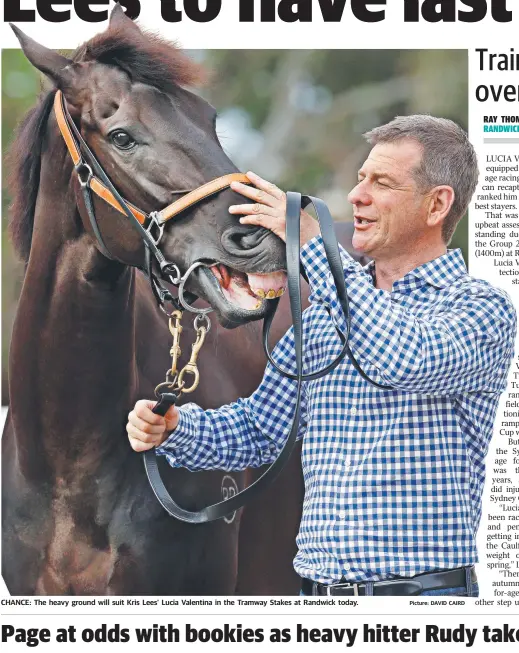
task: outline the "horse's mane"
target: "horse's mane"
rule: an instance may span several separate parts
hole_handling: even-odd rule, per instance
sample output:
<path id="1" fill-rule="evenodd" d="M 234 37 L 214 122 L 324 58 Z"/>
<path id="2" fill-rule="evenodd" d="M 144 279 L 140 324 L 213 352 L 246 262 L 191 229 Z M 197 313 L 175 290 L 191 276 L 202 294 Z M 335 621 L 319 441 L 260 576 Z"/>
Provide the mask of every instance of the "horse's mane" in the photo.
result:
<path id="1" fill-rule="evenodd" d="M 201 83 L 203 79 L 203 70 L 201 66 L 190 59 L 175 45 L 150 32 L 137 30 L 132 27 L 119 26 L 110 28 L 106 31 L 96 36 L 77 49 L 73 57 L 74 61 L 94 61 L 118 67 L 127 73 L 131 80 L 153 86 L 166 93 L 174 91 L 176 86 L 189 86 Z"/>
<path id="2" fill-rule="evenodd" d="M 28 260 L 31 244 L 34 220 L 34 216 L 40 177 L 41 158 L 48 118 L 52 109 L 54 93 L 48 92 L 41 96 L 38 104 L 25 115 L 18 128 L 15 139 L 10 149 L 8 157 L 8 166 L 11 171 L 8 181 L 8 186 L 11 198 L 9 230 L 12 243 L 16 252 L 24 261 Z"/>
<path id="3" fill-rule="evenodd" d="M 174 91 L 175 87 L 196 85 L 203 81 L 203 68 L 190 59 L 175 45 L 149 32 L 142 32 L 130 26 L 110 27 L 78 48 L 73 55 L 73 61 L 93 61 L 118 67 L 128 74 L 131 80 L 153 86 L 166 93 Z M 31 245 L 35 210 L 39 184 L 42 150 L 49 116 L 52 109 L 55 89 L 40 96 L 38 104 L 25 115 L 18 128 L 9 153 L 9 166 L 11 173 L 9 180 L 9 190 L 11 199 L 9 230 L 14 249 L 23 260 L 28 260 Z"/>

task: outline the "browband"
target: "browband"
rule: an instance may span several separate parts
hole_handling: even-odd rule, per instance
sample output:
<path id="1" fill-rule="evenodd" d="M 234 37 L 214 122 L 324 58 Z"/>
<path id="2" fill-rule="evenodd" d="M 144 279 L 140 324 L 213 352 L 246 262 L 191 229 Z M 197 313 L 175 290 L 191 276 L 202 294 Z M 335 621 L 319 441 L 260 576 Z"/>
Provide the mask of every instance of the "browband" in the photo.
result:
<path id="1" fill-rule="evenodd" d="M 215 179 L 193 190 L 156 213 L 157 223 L 163 224 L 188 208 L 230 186 L 233 181 L 250 184 L 248 177 L 242 173 L 231 173 Z M 54 109 L 58 125 L 73 162 L 76 167 L 82 162 L 80 147 L 69 123 L 63 93 L 58 89 L 54 101 Z M 109 189 L 97 178 L 94 171 L 86 182 L 95 194 L 121 213 L 126 214 L 120 204 Z M 139 223 L 143 225 L 148 222 L 149 216 L 146 212 L 142 211 L 131 203 L 125 200 L 129 209 Z"/>

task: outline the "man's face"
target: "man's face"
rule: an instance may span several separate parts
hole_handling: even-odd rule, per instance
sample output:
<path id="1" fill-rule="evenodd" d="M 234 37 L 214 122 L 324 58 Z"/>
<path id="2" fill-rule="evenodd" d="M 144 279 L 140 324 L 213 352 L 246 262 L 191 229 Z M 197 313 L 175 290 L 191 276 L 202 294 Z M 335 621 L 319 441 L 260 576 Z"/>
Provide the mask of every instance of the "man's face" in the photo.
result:
<path id="1" fill-rule="evenodd" d="M 414 140 L 407 139 L 391 143 L 376 144 L 359 171 L 358 183 L 348 196 L 348 200 L 354 205 L 354 224 L 355 228 L 352 244 L 356 250 L 379 260 L 400 256 L 421 242 L 427 233 L 427 196 L 419 190 L 413 176 L 414 170 L 419 166 L 422 155 L 422 146 Z"/>

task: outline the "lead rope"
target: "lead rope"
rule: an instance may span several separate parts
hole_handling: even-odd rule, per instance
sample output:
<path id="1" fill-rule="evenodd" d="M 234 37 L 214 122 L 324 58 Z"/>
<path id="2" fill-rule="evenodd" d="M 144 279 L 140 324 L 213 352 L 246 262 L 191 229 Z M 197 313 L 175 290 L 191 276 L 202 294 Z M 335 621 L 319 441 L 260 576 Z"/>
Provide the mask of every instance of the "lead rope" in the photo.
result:
<path id="1" fill-rule="evenodd" d="M 158 469 L 156 451 L 152 449 L 144 452 L 144 464 L 151 487 L 161 505 L 171 516 L 188 523 L 204 523 L 221 518 L 236 511 L 258 494 L 278 476 L 288 460 L 296 441 L 300 418 L 302 381 L 321 377 L 333 370 L 347 354 L 355 368 L 366 381 L 381 389 L 388 390 L 393 388 L 374 381 L 363 372 L 351 351 L 348 343 L 350 322 L 348 298 L 340 254 L 331 216 L 325 203 L 318 199 L 288 191 L 286 209 L 286 239 L 287 281 L 293 326 L 296 373 L 292 374 L 280 369 L 271 358 L 267 345 L 270 327 L 279 300 L 270 300 L 269 310 L 264 322 L 263 342 L 269 360 L 281 374 L 297 382 L 295 411 L 289 434 L 278 457 L 256 481 L 232 497 L 209 506 L 199 511 L 188 511 L 178 505 L 173 499 L 164 485 Z M 303 200 L 306 205 L 311 202 L 316 210 L 321 229 L 321 233 L 327 258 L 336 287 L 338 298 L 346 319 L 347 329 L 345 334 L 334 324 L 342 344 L 342 349 L 338 357 L 331 364 L 311 375 L 303 376 L 302 309 L 300 282 L 300 212 Z M 186 391 L 182 384 L 182 372 L 176 373 L 177 356 L 164 383 L 157 386 L 156 393 L 159 400 L 153 410 L 155 414 L 164 416 L 169 408 L 177 402 L 179 395 Z M 175 335 L 172 330 L 173 337 L 175 347 Z M 180 338 L 181 327 L 177 334 Z M 190 386 L 187 391 L 195 389 Z"/>

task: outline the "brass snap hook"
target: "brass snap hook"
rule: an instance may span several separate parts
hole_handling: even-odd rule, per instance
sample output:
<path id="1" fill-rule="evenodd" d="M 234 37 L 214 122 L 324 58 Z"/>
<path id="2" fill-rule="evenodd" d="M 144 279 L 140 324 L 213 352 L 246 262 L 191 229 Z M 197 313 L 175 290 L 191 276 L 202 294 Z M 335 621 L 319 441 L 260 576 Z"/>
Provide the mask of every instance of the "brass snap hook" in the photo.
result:
<path id="1" fill-rule="evenodd" d="M 198 387 L 200 379 L 199 371 L 196 365 L 192 365 L 188 363 L 181 371 L 178 377 L 178 384 L 181 389 L 182 393 L 190 393 L 194 391 Z M 192 374 L 194 378 L 193 379 L 191 386 L 186 387 L 185 384 L 184 378 L 186 374 Z"/>
<path id="2" fill-rule="evenodd" d="M 180 338 L 183 328 L 181 325 L 182 311 L 176 310 L 171 313 L 169 321 L 169 329 L 173 338 L 173 342 L 170 351 L 172 362 L 171 367 L 168 373 L 171 377 L 175 377 L 177 373 L 177 368 L 178 360 L 181 355 Z"/>
<path id="3" fill-rule="evenodd" d="M 198 387 L 200 379 L 199 371 L 197 365 L 197 361 L 199 353 L 204 343 L 207 330 L 206 326 L 197 327 L 197 337 L 192 346 L 191 356 L 189 361 L 181 371 L 178 377 L 178 384 L 183 386 L 181 391 L 184 393 L 191 393 Z M 191 385 L 185 388 L 184 379 L 186 374 L 190 374 L 194 377 Z"/>

